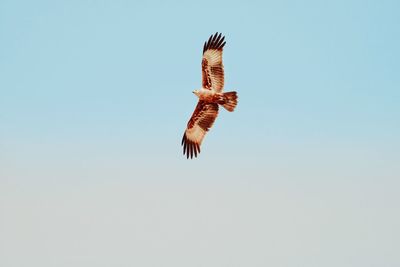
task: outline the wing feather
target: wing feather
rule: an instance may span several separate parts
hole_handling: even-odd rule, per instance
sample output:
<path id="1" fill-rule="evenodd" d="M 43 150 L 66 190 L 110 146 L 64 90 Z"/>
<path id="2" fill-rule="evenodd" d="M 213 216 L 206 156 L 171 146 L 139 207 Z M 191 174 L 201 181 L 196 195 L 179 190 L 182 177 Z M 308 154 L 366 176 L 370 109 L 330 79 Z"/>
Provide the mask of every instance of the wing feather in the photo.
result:
<path id="1" fill-rule="evenodd" d="M 211 35 L 207 42 L 206 41 L 203 47 L 202 70 L 202 82 L 203 88 L 213 90 L 217 92 L 222 92 L 224 85 L 224 70 L 222 62 L 222 56 L 223 48 L 226 43 L 224 40 L 225 38 L 223 35 L 221 39 L 221 33 L 218 32 L 213 35 Z"/>
<path id="2" fill-rule="evenodd" d="M 207 132 L 212 126 L 218 114 L 218 104 L 212 103 L 208 103 L 204 101 L 200 100 L 197 105 L 188 123 L 184 134 L 182 140 L 183 150 L 183 154 L 191 158 L 196 157 L 200 152 L 200 146 Z"/>

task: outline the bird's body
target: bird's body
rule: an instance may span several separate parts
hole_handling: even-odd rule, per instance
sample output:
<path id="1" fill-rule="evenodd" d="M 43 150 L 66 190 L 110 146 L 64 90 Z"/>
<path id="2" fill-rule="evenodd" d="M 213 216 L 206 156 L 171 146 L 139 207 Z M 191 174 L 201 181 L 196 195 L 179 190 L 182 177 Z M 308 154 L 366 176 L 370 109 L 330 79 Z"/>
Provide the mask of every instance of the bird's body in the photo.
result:
<path id="1" fill-rule="evenodd" d="M 224 82 L 224 71 L 222 61 L 222 51 L 225 44 L 223 36 L 221 39 L 221 34 L 215 33 L 217 34 L 211 36 L 207 42 L 205 42 L 203 50 L 202 69 L 202 88 L 199 90 L 194 90 L 193 92 L 199 99 L 197 106 L 190 119 L 182 139 L 183 153 L 189 158 L 197 157 L 197 154 L 200 153 L 200 146 L 206 133 L 212 126 L 218 114 L 219 109 L 219 105 L 221 105 L 228 111 L 233 112 L 237 104 L 237 96 L 236 92 L 223 92 Z"/>
<path id="2" fill-rule="evenodd" d="M 210 103 L 217 103 L 223 100 L 223 95 L 222 93 L 218 93 L 212 90 L 202 88 L 199 90 L 195 90 L 194 93 L 199 99 L 200 100 Z"/>

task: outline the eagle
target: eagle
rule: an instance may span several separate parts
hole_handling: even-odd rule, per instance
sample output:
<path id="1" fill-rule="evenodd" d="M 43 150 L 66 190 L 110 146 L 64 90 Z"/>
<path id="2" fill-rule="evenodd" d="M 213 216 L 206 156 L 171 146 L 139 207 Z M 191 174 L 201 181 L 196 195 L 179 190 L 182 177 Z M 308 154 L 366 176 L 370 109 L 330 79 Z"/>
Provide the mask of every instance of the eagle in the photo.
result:
<path id="1" fill-rule="evenodd" d="M 186 154 L 187 159 L 195 157 L 200 153 L 200 146 L 206 134 L 212 126 L 218 116 L 219 106 L 223 106 L 228 112 L 233 112 L 237 104 L 237 92 L 223 92 L 224 82 L 224 69 L 222 61 L 222 55 L 225 44 L 225 36 L 220 36 L 223 34 L 217 32 L 209 37 L 208 41 L 204 42 L 202 61 L 202 89 L 192 91 L 199 99 L 196 107 L 188 123 L 182 139 L 183 152 L 184 156 Z"/>

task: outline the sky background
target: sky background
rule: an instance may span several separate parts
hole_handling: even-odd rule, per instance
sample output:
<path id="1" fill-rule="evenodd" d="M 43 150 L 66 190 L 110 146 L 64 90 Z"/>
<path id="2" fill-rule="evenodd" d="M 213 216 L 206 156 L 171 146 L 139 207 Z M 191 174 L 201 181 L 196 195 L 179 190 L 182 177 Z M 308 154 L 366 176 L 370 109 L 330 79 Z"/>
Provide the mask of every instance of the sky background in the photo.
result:
<path id="1" fill-rule="evenodd" d="M 0 263 L 1 267 L 106 266 L 228 266 L 312 266 L 337 267 L 400 266 L 400 89 L 400 3 L 396 1 L 205 1 L 190 2 L 170 1 L 22 1 L 0 0 Z M 187 122 L 197 102 L 191 91 L 201 87 L 201 55 L 203 43 L 216 31 L 226 34 L 224 61 L 226 78 L 225 89 L 239 91 L 239 105 L 234 113 L 222 111 L 210 133 L 206 136 L 200 157 L 191 161 L 183 157 L 180 141 Z"/>

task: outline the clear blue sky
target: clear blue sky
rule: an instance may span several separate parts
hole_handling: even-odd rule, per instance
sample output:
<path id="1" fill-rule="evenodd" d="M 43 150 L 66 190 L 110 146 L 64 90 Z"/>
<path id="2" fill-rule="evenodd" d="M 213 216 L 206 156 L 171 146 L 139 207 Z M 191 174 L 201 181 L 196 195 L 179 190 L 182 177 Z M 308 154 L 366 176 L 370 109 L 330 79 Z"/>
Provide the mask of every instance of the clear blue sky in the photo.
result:
<path id="1" fill-rule="evenodd" d="M 219 266 L 360 266 L 400 266 L 400 223 L 399 206 L 400 200 L 400 6 L 398 1 L 203 1 L 192 2 L 166 1 L 19 1 L 0 0 L 0 265 L 5 267 L 24 266 Z M 184 129 L 197 101 L 191 91 L 201 86 L 201 55 L 203 42 L 215 31 L 225 33 L 227 42 L 224 53 L 226 89 L 239 91 L 239 106 L 233 114 L 222 111 L 209 135 L 205 139 L 200 157 L 192 162 L 183 157 L 180 142 Z"/>

